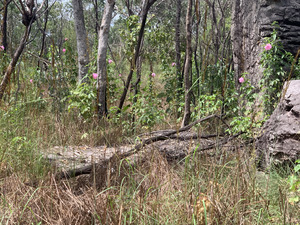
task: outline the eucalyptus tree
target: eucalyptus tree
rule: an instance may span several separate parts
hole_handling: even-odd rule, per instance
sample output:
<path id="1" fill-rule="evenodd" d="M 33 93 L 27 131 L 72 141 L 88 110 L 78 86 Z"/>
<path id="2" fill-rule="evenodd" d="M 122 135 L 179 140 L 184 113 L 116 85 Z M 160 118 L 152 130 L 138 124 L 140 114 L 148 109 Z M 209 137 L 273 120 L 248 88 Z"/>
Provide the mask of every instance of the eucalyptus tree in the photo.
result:
<path id="1" fill-rule="evenodd" d="M 88 39 L 85 26 L 83 9 L 82 0 L 72 0 L 73 11 L 74 15 L 74 23 L 75 27 L 77 44 L 78 62 L 78 81 L 81 82 L 87 74 L 89 69 L 88 66 L 89 62 L 88 43 Z"/>
<path id="2" fill-rule="evenodd" d="M 40 48 L 39 58 L 43 57 L 45 51 L 46 45 L 46 32 L 48 21 L 49 14 L 49 10 L 47 10 L 45 11 L 44 20 L 44 24 L 42 30 L 41 28 L 42 32 L 41 49 Z M 45 7 L 48 8 L 49 4 L 49 0 L 45 0 Z M 38 62 L 38 66 L 41 70 L 42 66 L 40 65 L 42 65 L 42 61 L 39 60 Z"/>
<path id="3" fill-rule="evenodd" d="M 97 99 L 98 115 L 100 118 L 106 115 L 107 114 L 106 93 L 107 85 L 106 62 L 106 58 L 108 45 L 108 41 L 110 26 L 112 18 L 112 15 L 115 3 L 115 0 L 107 0 L 104 11 L 100 28 L 99 35 L 98 43 L 97 66 L 97 71 L 98 75 L 97 82 Z"/>
<path id="4" fill-rule="evenodd" d="M 180 90 L 182 87 L 181 65 L 181 43 L 180 38 L 181 32 L 180 27 L 180 23 L 182 11 L 182 5 L 181 1 L 183 0 L 176 0 L 176 13 L 175 32 L 175 42 L 176 60 L 176 65 L 177 83 L 177 101 L 179 101 L 181 92 L 180 91 Z"/>
<path id="5" fill-rule="evenodd" d="M 188 0 L 188 4 L 186 18 L 186 58 L 184 68 L 184 76 L 185 96 L 185 104 L 184 115 L 182 123 L 182 127 L 183 127 L 189 124 L 191 113 L 191 109 L 190 105 L 191 101 L 191 81 L 190 77 L 192 61 L 192 48 L 191 44 L 192 40 L 192 12 L 193 0 Z"/>

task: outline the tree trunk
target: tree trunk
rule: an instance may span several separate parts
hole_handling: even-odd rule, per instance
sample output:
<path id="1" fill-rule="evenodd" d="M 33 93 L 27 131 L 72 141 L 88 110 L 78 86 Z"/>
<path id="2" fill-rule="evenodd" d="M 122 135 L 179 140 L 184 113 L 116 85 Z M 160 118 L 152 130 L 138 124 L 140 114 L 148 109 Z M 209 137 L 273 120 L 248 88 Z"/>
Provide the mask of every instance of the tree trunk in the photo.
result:
<path id="1" fill-rule="evenodd" d="M 83 78 L 87 75 L 88 71 L 89 58 L 88 49 L 88 40 L 86 32 L 84 18 L 82 0 L 72 0 L 72 4 L 74 13 L 74 20 L 76 35 L 77 42 L 78 62 L 78 81 L 81 82 L 85 80 L 87 80 Z"/>
<path id="2" fill-rule="evenodd" d="M 200 0 L 196 0 L 195 11 L 195 13 L 197 17 L 196 29 L 195 42 L 194 55 L 194 59 L 195 67 L 197 75 L 197 89 L 198 87 L 197 95 L 199 98 L 200 94 L 200 70 L 199 68 L 197 55 L 199 42 L 199 32 L 200 18 Z"/>
<path id="3" fill-rule="evenodd" d="M 130 82 L 131 81 L 134 69 L 136 67 L 136 63 L 140 52 L 140 48 L 144 33 L 144 30 L 146 22 L 148 12 L 151 7 L 156 1 L 157 0 L 146 0 L 143 7 L 141 14 L 142 20 L 141 26 L 138 37 L 137 45 L 135 49 L 134 61 L 133 62 L 131 66 L 129 74 L 127 78 L 126 82 L 120 101 L 119 106 L 118 113 L 120 113 L 126 98 L 126 97 Z"/>
<path id="4" fill-rule="evenodd" d="M 192 60 L 192 50 L 191 46 L 192 32 L 192 8 L 193 0 L 188 0 L 188 4 L 186 18 L 186 58 L 184 70 L 184 75 L 185 95 L 185 106 L 184 115 L 182 123 L 182 127 L 187 126 L 185 125 L 189 124 L 191 112 L 190 110 L 191 92 L 191 83 L 190 76 Z"/>
<path id="5" fill-rule="evenodd" d="M 11 0 L 4 0 L 3 6 L 4 4 L 3 11 L 3 15 L 1 27 L 1 43 L 3 47 L 4 45 L 4 51 L 6 52 L 8 47 L 7 40 L 7 21 L 8 7 L 9 3 L 10 5 Z"/>
<path id="6" fill-rule="evenodd" d="M 45 19 L 44 26 L 42 31 L 43 33 L 42 40 L 42 44 L 40 52 L 39 57 L 43 57 L 44 52 L 46 43 L 45 41 L 46 39 L 46 32 L 47 24 L 48 20 L 49 10 L 46 10 L 45 13 L 44 21 Z M 43 63 L 44 65 L 43 61 L 39 60 L 38 62 L 38 66 L 41 70 L 42 68 Z M 48 0 L 46 0 L 45 3 L 46 8 L 48 8 Z"/>
<path id="7" fill-rule="evenodd" d="M 232 20 L 231 33 L 232 41 L 233 55 L 233 59 L 235 63 L 234 65 L 235 77 L 235 81 L 236 85 L 238 84 L 238 80 L 244 71 L 244 55 L 243 40 L 241 36 L 243 32 L 242 25 L 243 27 L 241 16 L 241 7 L 240 0 L 235 0 L 233 1 L 232 12 Z"/>
<path id="8" fill-rule="evenodd" d="M 96 19 L 95 27 L 95 33 L 97 36 L 95 37 L 98 37 L 99 25 L 99 20 L 98 22 L 99 17 L 98 14 L 99 16 L 98 9 L 98 0 L 93 0 L 95 15 L 95 21 Z"/>
<path id="9" fill-rule="evenodd" d="M 7 68 L 1 83 L 0 86 L 0 103 L 2 99 L 6 88 L 9 83 L 11 76 L 11 75 L 15 68 L 16 64 L 24 49 L 26 45 L 27 40 L 30 34 L 31 28 L 36 19 L 36 16 L 37 10 L 34 9 L 38 6 L 36 6 L 34 0 L 27 0 L 25 6 L 22 1 L 19 1 L 21 7 L 19 8 L 21 12 L 22 16 L 22 23 L 26 26 L 25 31 L 20 43 L 14 54 L 8 67 Z"/>
<path id="10" fill-rule="evenodd" d="M 142 69 L 142 56 L 141 54 L 138 58 L 136 68 L 136 74 L 137 78 L 135 83 L 134 84 L 134 91 L 133 104 L 136 104 L 137 100 L 137 96 L 140 90 L 140 85 Z M 132 124 L 134 125 L 135 121 L 135 113 L 133 113 L 132 116 Z M 135 132 L 135 130 L 132 131 Z M 132 126 L 134 127 L 136 126 Z"/>
<path id="11" fill-rule="evenodd" d="M 176 60 L 176 65 L 177 83 L 177 101 L 179 104 L 180 99 L 182 84 L 181 67 L 181 60 L 180 41 L 180 28 L 181 10 L 182 6 L 181 5 L 181 0 L 177 0 L 176 3 L 176 14 L 175 33 L 175 42 Z"/>
<path id="12" fill-rule="evenodd" d="M 12 59 L 6 71 L 2 81 L 0 85 L 0 103 L 2 99 L 6 88 L 10 80 L 11 75 L 15 68 L 16 64 L 24 49 L 26 44 L 26 42 L 30 33 L 31 27 L 31 23 L 28 27 L 27 25 L 24 34 L 20 43 L 17 49 L 14 54 Z"/>
<path id="13" fill-rule="evenodd" d="M 107 82 L 106 65 L 106 59 L 108 44 L 108 39 L 109 35 L 110 25 L 112 18 L 113 9 L 115 4 L 115 0 L 107 0 L 104 11 L 100 28 L 98 42 L 97 66 L 97 71 L 98 75 L 97 86 L 98 114 L 99 118 L 101 118 L 107 114 L 106 93 Z"/>
<path id="14" fill-rule="evenodd" d="M 260 64 L 261 53 L 264 49 L 264 42 L 262 38 L 269 37 L 274 28 L 270 25 L 275 21 L 277 21 L 280 28 L 278 30 L 278 36 L 280 39 L 285 50 L 290 52 L 295 55 L 300 46 L 299 32 L 300 26 L 300 8 L 299 1 L 281 1 L 275 0 L 261 1 L 257 0 L 249 1 L 234 0 L 232 10 L 232 19 L 231 34 L 232 42 L 233 60 L 236 84 L 238 85 L 238 79 L 242 76 L 250 81 L 251 84 L 258 88 L 263 75 L 263 70 Z"/>

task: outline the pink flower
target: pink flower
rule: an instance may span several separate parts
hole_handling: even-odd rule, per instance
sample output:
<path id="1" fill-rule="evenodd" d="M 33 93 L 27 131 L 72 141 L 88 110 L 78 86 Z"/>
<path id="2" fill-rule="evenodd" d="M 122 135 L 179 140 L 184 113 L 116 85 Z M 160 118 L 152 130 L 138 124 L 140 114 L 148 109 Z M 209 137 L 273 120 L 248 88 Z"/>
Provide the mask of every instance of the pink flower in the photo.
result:
<path id="1" fill-rule="evenodd" d="M 154 77 L 157 75 L 154 73 L 152 73 L 151 76 Z"/>
<path id="2" fill-rule="evenodd" d="M 33 83 L 33 81 L 34 80 L 30 79 L 30 83 Z"/>
<path id="3" fill-rule="evenodd" d="M 5 48 L 2 44 L 0 47 L 0 51 L 4 50 Z"/>
<path id="4" fill-rule="evenodd" d="M 113 60 L 109 59 L 108 62 L 109 64 L 113 63 Z"/>
<path id="5" fill-rule="evenodd" d="M 93 79 L 97 79 L 98 78 L 98 74 L 97 73 L 93 73 Z"/>
<path id="6" fill-rule="evenodd" d="M 68 38 L 63 39 L 66 41 L 68 41 Z"/>
<path id="7" fill-rule="evenodd" d="M 66 52 L 66 49 L 62 49 L 63 52 Z"/>
<path id="8" fill-rule="evenodd" d="M 245 81 L 243 77 L 240 77 L 239 80 L 240 83 L 243 83 Z"/>
<path id="9" fill-rule="evenodd" d="M 174 61 L 172 64 L 172 66 L 173 68 L 176 64 Z"/>
<path id="10" fill-rule="evenodd" d="M 272 45 L 268 43 L 267 45 L 266 43 L 265 50 L 269 51 L 267 50 L 270 50 L 272 47 Z"/>
<path id="11" fill-rule="evenodd" d="M 123 76 L 121 75 L 123 74 L 119 74 L 119 77 Z"/>

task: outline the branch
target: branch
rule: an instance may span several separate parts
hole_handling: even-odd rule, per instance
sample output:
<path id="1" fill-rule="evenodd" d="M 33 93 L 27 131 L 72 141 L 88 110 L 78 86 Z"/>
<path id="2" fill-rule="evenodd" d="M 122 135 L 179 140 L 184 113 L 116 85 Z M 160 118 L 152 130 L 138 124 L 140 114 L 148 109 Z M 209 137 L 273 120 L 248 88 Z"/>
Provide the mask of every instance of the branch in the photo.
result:
<path id="1" fill-rule="evenodd" d="M 127 152 L 122 154 L 117 155 L 117 154 L 108 159 L 103 160 L 101 161 L 96 164 L 88 165 L 83 167 L 67 170 L 69 171 L 63 171 L 56 175 L 57 179 L 67 179 L 81 175 L 86 174 L 90 174 L 96 165 L 98 169 L 99 167 L 103 173 L 104 172 L 109 168 L 109 162 L 110 162 L 117 159 L 119 161 L 123 159 L 128 156 Z M 209 145 L 202 148 L 197 149 L 197 153 L 212 149 L 218 146 L 221 146 L 236 138 L 245 132 L 241 132 L 232 136 L 223 138 L 220 142 Z M 208 135 L 206 136 L 201 136 L 196 138 L 206 138 L 218 136 L 219 135 Z M 156 140 L 164 140 L 169 139 L 166 137 L 161 136 Z M 169 138 L 176 138 L 175 134 Z M 194 154 L 194 150 L 188 154 Z"/>
<path id="2" fill-rule="evenodd" d="M 225 138 L 220 142 L 209 145 L 203 148 L 199 149 L 199 152 L 205 151 L 211 149 L 212 149 L 218 146 L 221 146 L 236 138 L 242 134 L 246 132 L 239 132 L 239 133 L 232 136 L 227 137 Z M 192 153 L 191 151 L 190 155 Z"/>
<path id="3" fill-rule="evenodd" d="M 28 54 L 35 57 L 40 60 L 49 65 L 50 64 L 52 63 L 46 59 L 32 53 L 28 51 L 27 52 Z"/>
<path id="4" fill-rule="evenodd" d="M 192 127 L 197 124 L 201 122 L 203 122 L 212 118 L 219 118 L 218 116 L 214 114 L 198 120 L 186 126 L 181 128 L 178 130 L 171 130 L 166 133 L 162 135 L 155 136 L 142 141 L 142 143 L 136 145 L 130 150 L 121 154 L 115 155 L 110 158 L 97 163 L 97 165 L 101 166 L 106 165 L 109 161 L 114 159 L 117 157 L 118 160 L 120 160 L 130 156 L 137 153 L 138 152 L 146 145 L 150 144 L 157 141 L 166 140 L 170 138 L 173 139 L 177 138 L 176 132 L 177 133 L 178 133 L 189 130 Z M 69 178 L 81 175 L 82 174 L 86 174 L 91 172 L 92 170 L 93 165 L 89 165 L 84 167 L 73 169 L 59 173 L 57 176 L 57 178 L 61 179 L 65 178 Z M 210 136 L 203 136 L 203 138 L 207 138 Z M 202 138 L 201 136 L 198 138 Z M 209 149 L 212 148 L 211 146 Z"/>
<path id="5" fill-rule="evenodd" d="M 21 14 L 23 14 L 23 12 L 20 8 L 19 5 L 14 1 L 16 0 L 13 0 L 14 3 Z M 21 1 L 22 6 L 23 6 L 22 2 Z M 22 7 L 22 8 L 23 8 L 24 7 Z M 24 9 L 25 11 L 25 8 Z"/>
<path id="6" fill-rule="evenodd" d="M 36 14 L 37 13 L 39 13 L 39 12 L 42 8 L 46 0 L 44 0 L 40 6 L 37 10 Z"/>

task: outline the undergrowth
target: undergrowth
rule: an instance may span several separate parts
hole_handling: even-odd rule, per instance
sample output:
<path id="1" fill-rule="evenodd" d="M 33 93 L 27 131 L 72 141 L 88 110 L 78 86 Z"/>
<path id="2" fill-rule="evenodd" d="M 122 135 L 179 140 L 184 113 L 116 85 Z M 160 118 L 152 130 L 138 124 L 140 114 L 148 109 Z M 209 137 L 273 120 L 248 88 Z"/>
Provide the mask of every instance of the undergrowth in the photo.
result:
<path id="1" fill-rule="evenodd" d="M 95 145 L 126 142 L 126 138 L 122 138 L 122 131 L 120 127 L 107 125 L 106 129 L 100 128 L 94 123 L 87 124 L 67 115 L 53 116 L 46 112 L 38 112 L 33 109 L 29 113 L 25 113 L 22 105 L 12 111 L 1 111 L 1 133 L 0 190 L 0 224 L 296 224 L 300 222 L 299 205 L 289 203 L 289 193 L 288 172 L 271 169 L 269 173 L 257 172 L 255 164 L 255 159 L 251 146 L 245 144 L 241 141 L 231 142 L 229 147 L 221 149 L 214 149 L 206 153 L 195 152 L 178 162 L 169 162 L 155 149 L 147 152 L 142 159 L 135 162 L 124 160 L 111 165 L 112 175 L 98 173 L 96 168 L 94 173 L 69 180 L 57 180 L 50 166 L 41 155 L 41 149 L 56 145 L 82 144 Z"/>

